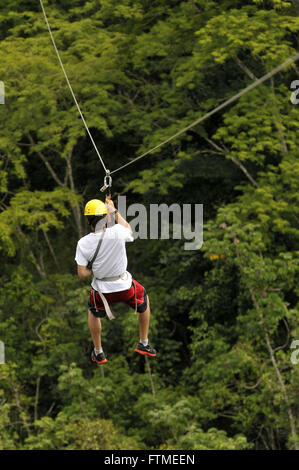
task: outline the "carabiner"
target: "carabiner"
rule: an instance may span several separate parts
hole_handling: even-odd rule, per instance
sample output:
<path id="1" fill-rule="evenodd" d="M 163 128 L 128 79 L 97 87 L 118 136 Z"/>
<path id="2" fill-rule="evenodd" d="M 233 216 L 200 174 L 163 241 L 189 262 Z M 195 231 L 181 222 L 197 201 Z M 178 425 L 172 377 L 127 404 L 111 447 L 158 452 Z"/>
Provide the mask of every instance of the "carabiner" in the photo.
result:
<path id="1" fill-rule="evenodd" d="M 104 184 L 100 190 L 102 192 L 106 191 L 107 189 L 111 188 L 112 184 L 112 178 L 109 170 L 106 170 L 106 176 L 104 178 Z"/>

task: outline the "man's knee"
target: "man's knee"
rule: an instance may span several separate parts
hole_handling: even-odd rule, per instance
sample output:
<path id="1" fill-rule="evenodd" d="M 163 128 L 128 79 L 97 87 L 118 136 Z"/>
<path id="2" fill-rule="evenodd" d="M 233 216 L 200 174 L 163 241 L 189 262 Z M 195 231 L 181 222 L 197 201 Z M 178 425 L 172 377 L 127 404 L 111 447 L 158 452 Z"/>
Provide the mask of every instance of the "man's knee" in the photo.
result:
<path id="1" fill-rule="evenodd" d="M 148 295 L 146 294 L 142 303 L 137 307 L 137 311 L 139 314 L 143 314 L 148 313 L 150 312 L 150 308 L 149 299 Z"/>
<path id="2" fill-rule="evenodd" d="M 149 308 L 149 301 L 148 296 L 145 291 L 142 303 L 137 306 L 137 312 L 140 313 L 145 313 Z"/>
<path id="3" fill-rule="evenodd" d="M 100 309 L 95 307 L 89 299 L 88 304 L 88 308 L 92 315 L 97 318 L 101 318 L 105 317 L 106 314 L 105 309 Z"/>

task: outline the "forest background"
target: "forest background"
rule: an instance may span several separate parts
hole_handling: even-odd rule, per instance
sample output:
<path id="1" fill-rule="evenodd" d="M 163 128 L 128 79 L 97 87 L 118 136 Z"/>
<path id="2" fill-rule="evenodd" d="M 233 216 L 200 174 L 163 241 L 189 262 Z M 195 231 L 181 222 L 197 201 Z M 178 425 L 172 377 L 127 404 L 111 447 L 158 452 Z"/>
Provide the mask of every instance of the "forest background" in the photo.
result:
<path id="1" fill-rule="evenodd" d="M 86 200 L 100 196 L 104 173 L 76 109 L 53 49 L 38 0 L 5 0 L 0 7 L 0 80 L 5 84 L 5 104 L 0 105 L 0 239 L 1 245 L 0 338 L 5 344 L 5 364 L 0 365 L 0 449 L 299 449 L 298 416 L 299 363 L 291 347 L 298 338 L 298 266 L 299 168 L 297 144 L 299 121 L 299 106 L 291 102 L 291 83 L 299 77 L 299 64 L 293 64 L 228 107 L 145 158 L 115 174 L 112 196 L 127 195 L 127 204 L 204 204 L 204 243 L 200 250 L 184 251 L 184 240 L 137 240 L 127 246 L 130 272 L 147 288 L 152 311 L 150 339 L 159 352 L 150 362 L 150 375 L 143 357 L 134 354 L 139 328 L 133 311 L 119 304 L 114 310 L 116 321 L 103 320 L 103 345 L 109 361 L 103 369 L 90 363 L 91 340 L 87 323 L 87 300 L 90 282 L 78 279 L 74 258 L 77 240 L 89 231 L 82 214 Z M 265 0 L 182 1 L 172 0 L 49 0 L 44 2 L 61 56 L 83 113 L 108 168 L 112 170 L 171 136 L 296 53 L 299 42 L 299 1 Z"/>

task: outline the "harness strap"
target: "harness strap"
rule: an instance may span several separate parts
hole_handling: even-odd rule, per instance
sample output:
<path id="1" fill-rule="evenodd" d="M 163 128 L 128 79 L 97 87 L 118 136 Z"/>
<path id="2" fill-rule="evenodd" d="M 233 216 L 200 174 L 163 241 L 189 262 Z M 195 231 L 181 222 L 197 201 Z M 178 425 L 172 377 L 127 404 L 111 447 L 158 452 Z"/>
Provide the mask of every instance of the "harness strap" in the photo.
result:
<path id="1" fill-rule="evenodd" d="M 103 233 L 103 234 L 101 238 L 99 240 L 97 247 L 91 260 L 88 262 L 87 267 L 88 269 L 92 269 L 93 262 L 94 262 L 97 256 L 101 246 L 105 233 L 105 227 Z"/>
<path id="2" fill-rule="evenodd" d="M 136 287 L 134 281 L 132 281 L 132 282 L 134 289 L 135 305 L 135 309 L 134 313 L 136 316 L 137 312 L 137 298 Z"/>
<path id="3" fill-rule="evenodd" d="M 121 274 L 120 275 L 108 277 L 100 278 L 95 278 L 98 280 L 108 282 L 115 281 L 123 278 L 123 276 L 127 273 L 125 272 Z"/>
<path id="4" fill-rule="evenodd" d="M 115 319 L 115 318 L 105 297 L 101 291 L 100 290 L 96 291 L 98 292 L 101 298 L 105 308 L 106 313 L 109 319 L 110 320 Z M 125 272 L 121 274 L 122 275 L 108 277 L 100 278 L 102 279 L 97 278 L 95 279 L 102 281 L 115 281 L 120 279 L 127 273 Z M 95 307 L 96 307 L 95 295 L 95 291 L 93 288 L 93 295 Z"/>
<path id="5" fill-rule="evenodd" d="M 106 313 L 109 319 L 110 320 L 111 320 L 115 319 L 114 315 L 113 315 L 109 305 L 105 297 L 101 291 L 99 290 L 97 291 L 101 298 L 105 308 Z M 95 296 L 94 292 L 95 292 L 93 289 L 94 301 L 95 303 Z M 95 305 L 96 307 L 96 302 Z"/>
<path id="6" fill-rule="evenodd" d="M 104 295 L 100 291 L 96 291 L 92 288 L 93 297 L 94 305 L 96 309 L 97 310 L 98 310 L 96 306 L 95 292 L 98 292 L 102 300 L 104 305 L 105 311 L 107 315 L 110 320 L 115 319 L 115 317 L 114 317 L 107 301 Z"/>
<path id="7" fill-rule="evenodd" d="M 115 319 L 115 318 L 106 299 L 104 295 L 100 290 L 96 291 L 92 288 L 93 295 L 93 299 L 95 308 L 97 308 L 96 305 L 95 292 L 98 292 L 103 302 L 106 313 L 109 319 L 111 320 Z M 137 298 L 136 287 L 134 282 L 132 282 L 134 290 L 135 304 L 135 309 L 134 313 L 137 314 Z M 113 280 L 115 280 L 119 279 L 123 274 L 119 276 L 114 276 L 114 278 L 118 278 Z M 113 278 L 104 278 L 100 280 L 108 279 L 111 280 Z"/>

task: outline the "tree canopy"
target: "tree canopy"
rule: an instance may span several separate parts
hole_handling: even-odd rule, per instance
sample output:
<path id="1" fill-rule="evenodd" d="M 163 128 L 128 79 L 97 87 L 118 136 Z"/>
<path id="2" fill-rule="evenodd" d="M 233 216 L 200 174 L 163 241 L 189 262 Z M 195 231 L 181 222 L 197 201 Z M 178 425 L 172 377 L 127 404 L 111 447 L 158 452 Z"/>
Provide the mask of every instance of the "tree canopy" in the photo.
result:
<path id="1" fill-rule="evenodd" d="M 103 344 L 109 360 L 104 370 L 89 363 L 91 340 L 87 322 L 88 281 L 78 280 L 74 258 L 77 240 L 89 231 L 82 214 L 86 200 L 102 196 L 99 191 L 105 174 L 79 115 L 58 62 L 38 0 L 7 0 L 0 8 L 0 80 L 5 84 L 5 104 L 0 104 L 0 256 L 2 263 L 0 290 L 0 340 L 4 341 L 6 363 L 0 365 L 0 449 L 191 449 L 298 449 L 298 402 L 299 366 L 291 360 L 291 341 L 299 339 L 298 286 L 299 163 L 297 156 L 299 110 L 290 100 L 292 81 L 298 79 L 299 71 L 295 63 L 214 116 L 113 176 L 113 198 L 126 194 L 128 204 L 204 204 L 203 246 L 200 250 L 184 251 L 184 240 L 138 239 L 127 247 L 130 271 L 148 290 L 152 311 L 150 337 L 159 354 L 150 363 L 150 375 L 143 358 L 133 356 L 138 335 L 136 316 L 121 304 L 115 309 L 116 321 L 103 320 Z M 299 37 L 299 10 L 297 1 L 269 0 L 225 0 L 221 2 L 200 0 L 44 0 L 52 30 L 70 81 L 94 139 L 107 166 L 112 171 L 171 136 L 296 53 Z"/>

